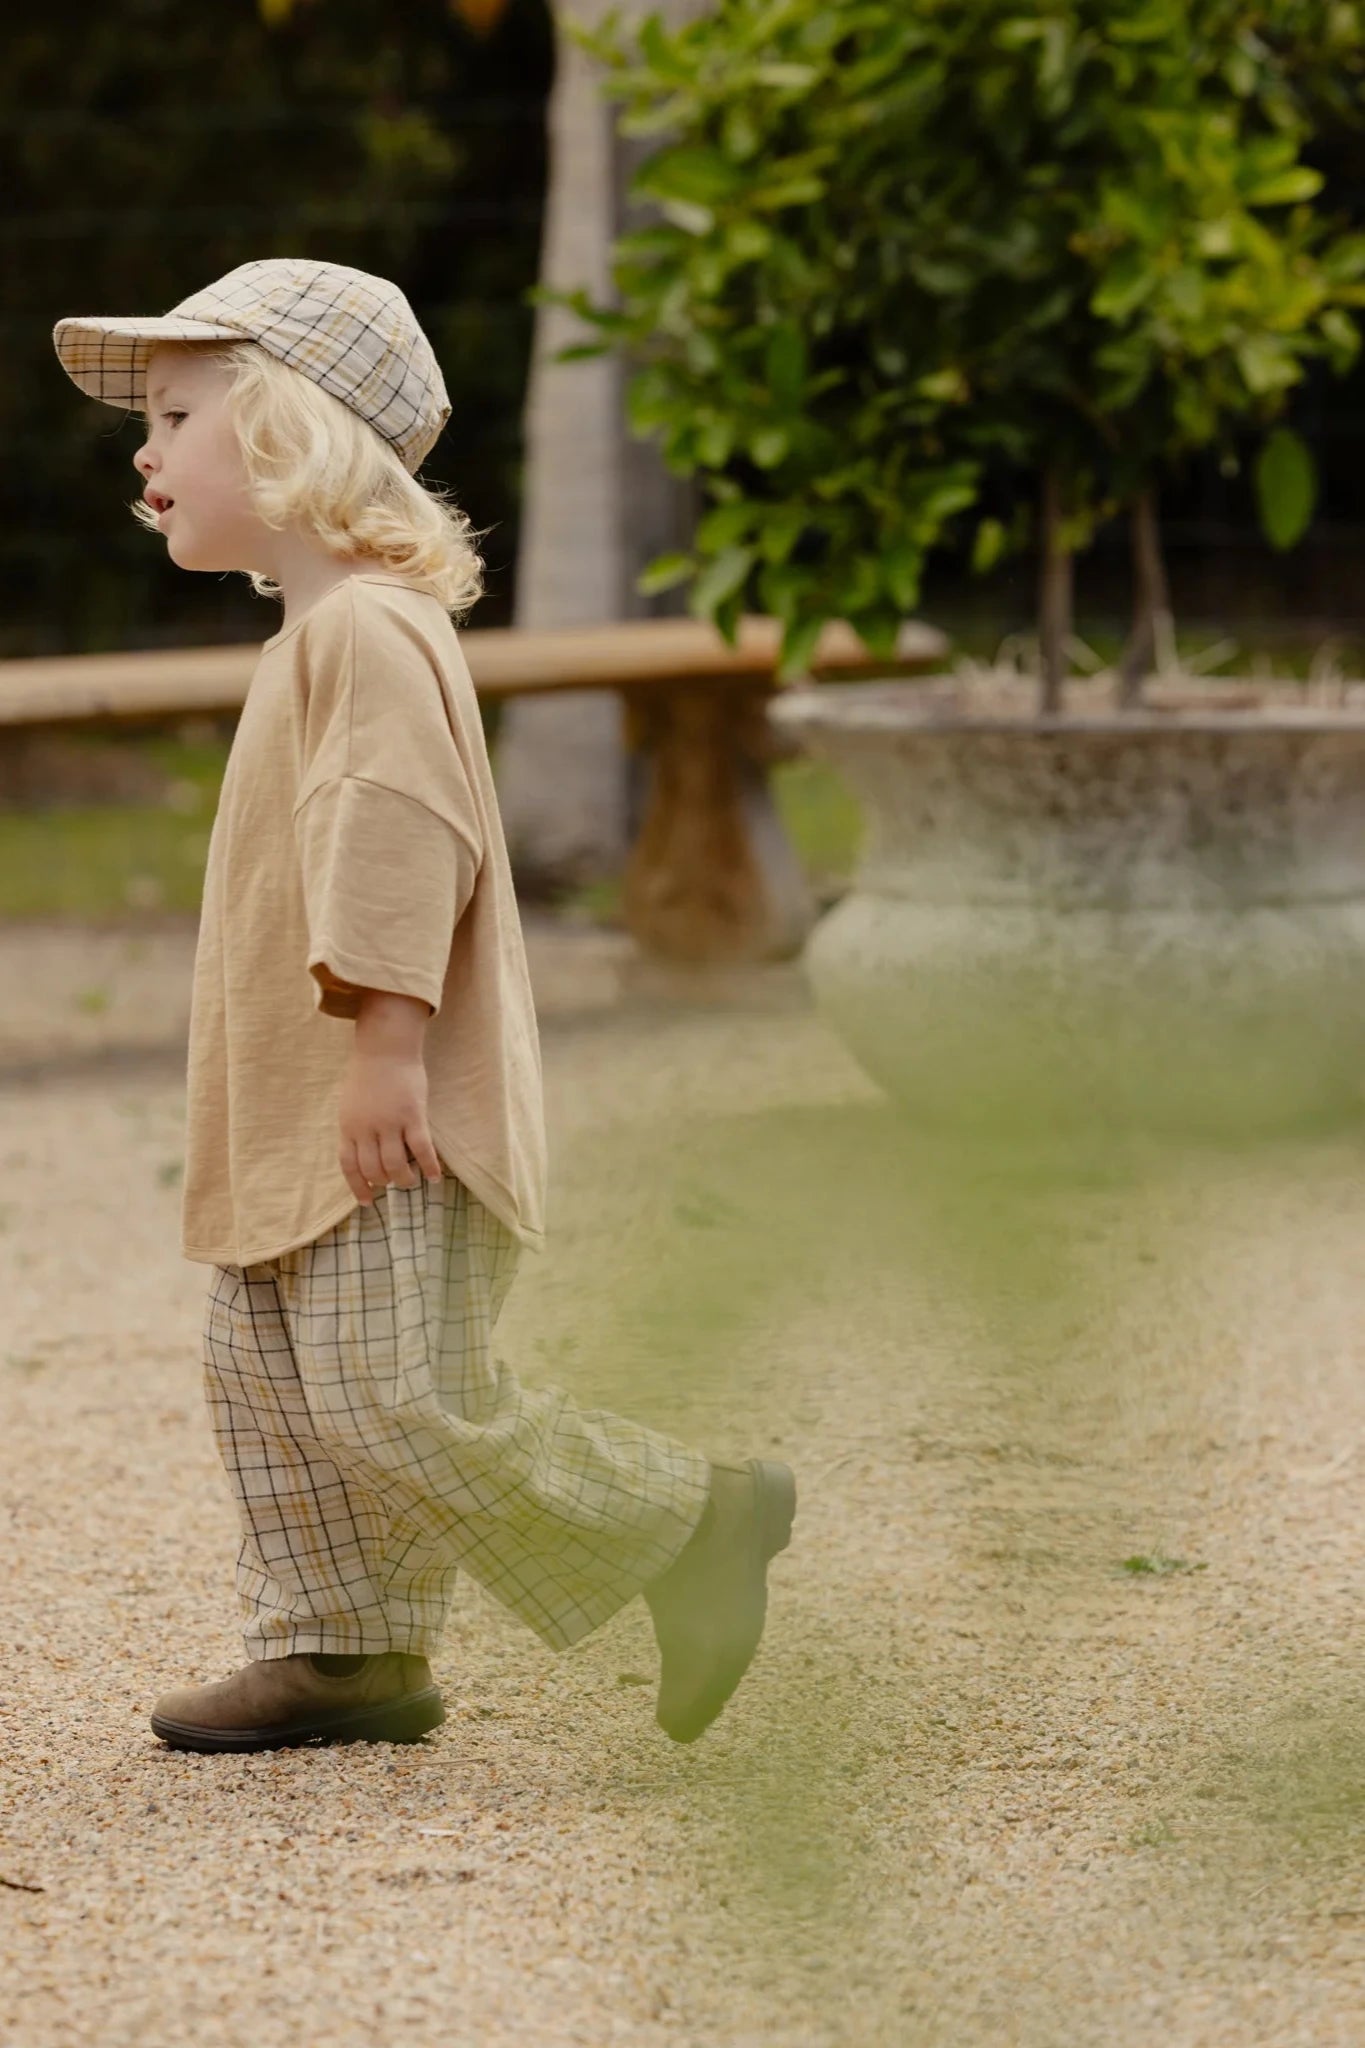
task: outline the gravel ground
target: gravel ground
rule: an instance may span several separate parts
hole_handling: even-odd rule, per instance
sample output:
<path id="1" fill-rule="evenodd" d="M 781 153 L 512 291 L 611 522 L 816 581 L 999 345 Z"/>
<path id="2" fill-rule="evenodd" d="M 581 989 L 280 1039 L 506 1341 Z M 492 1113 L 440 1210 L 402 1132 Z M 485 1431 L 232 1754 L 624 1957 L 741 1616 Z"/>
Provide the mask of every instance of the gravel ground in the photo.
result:
<path id="1" fill-rule="evenodd" d="M 466 1581 L 436 1670 L 450 1718 L 426 1743 L 203 1759 L 163 1750 L 146 1726 L 150 1702 L 168 1685 L 222 1675 L 242 1661 L 231 1582 L 236 1524 L 200 1402 L 197 1338 L 207 1271 L 178 1257 L 183 1040 L 192 929 L 143 936 L 0 932 L 6 1023 L 0 1051 L 0 1495 L 10 1567 L 0 1578 L 0 2043 L 5 2048 L 370 2048 L 374 2040 L 450 2047 L 1075 2048 L 1326 2048 L 1360 2041 L 1365 2000 L 1365 1753 L 1359 1641 L 1365 1405 L 1361 1150 L 1348 1140 L 1240 1159 L 1145 1160 L 1074 1185 L 978 1172 L 900 1133 L 783 969 L 693 987 L 637 967 L 614 938 L 532 929 L 554 1145 L 550 1249 L 525 1263 L 498 1331 L 521 1371 L 634 1410 L 723 1456 L 774 1450 L 796 1464 L 803 1489 L 793 1546 L 775 1566 L 769 1635 L 742 1692 L 702 1743 L 678 1750 L 652 1724 L 654 1648 L 642 1602 L 557 1657 Z"/>

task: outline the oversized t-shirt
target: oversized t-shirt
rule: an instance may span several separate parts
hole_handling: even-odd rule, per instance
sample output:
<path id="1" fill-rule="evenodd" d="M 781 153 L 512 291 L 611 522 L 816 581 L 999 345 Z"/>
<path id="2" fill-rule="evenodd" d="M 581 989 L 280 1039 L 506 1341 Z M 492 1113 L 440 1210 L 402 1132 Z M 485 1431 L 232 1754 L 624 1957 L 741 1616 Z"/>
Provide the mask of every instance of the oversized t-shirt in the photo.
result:
<path id="1" fill-rule="evenodd" d="M 434 593 L 393 574 L 351 574 L 263 644 L 230 750 L 208 851 L 191 999 L 182 1252 L 191 1261 L 243 1265 L 274 1258 L 323 1234 L 358 1204 L 340 1166 L 339 1094 L 362 988 L 420 997 L 430 1006 L 423 1047 L 431 1138 L 442 1162 L 528 1246 L 543 1243 L 546 1154 L 540 1049 L 522 931 L 477 700 L 451 618 Z"/>

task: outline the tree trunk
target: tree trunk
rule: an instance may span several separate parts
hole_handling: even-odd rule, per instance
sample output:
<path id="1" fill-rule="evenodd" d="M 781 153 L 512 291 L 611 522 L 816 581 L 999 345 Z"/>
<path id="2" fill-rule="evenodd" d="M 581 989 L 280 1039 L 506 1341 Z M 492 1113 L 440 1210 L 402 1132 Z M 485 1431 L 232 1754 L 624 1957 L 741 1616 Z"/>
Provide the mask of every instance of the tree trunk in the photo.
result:
<path id="1" fill-rule="evenodd" d="M 1133 579 L 1133 618 L 1129 637 L 1120 660 L 1118 701 L 1121 708 L 1135 708 L 1141 701 L 1147 675 L 1170 659 L 1174 650 L 1174 626 L 1161 541 L 1157 494 L 1150 486 L 1135 499 L 1131 517 Z"/>
<path id="2" fill-rule="evenodd" d="M 1063 541 L 1061 531 L 1063 511 L 1060 479 L 1056 471 L 1046 471 L 1042 483 L 1039 605 L 1039 638 L 1042 687 L 1040 709 L 1045 716 L 1060 713 L 1067 668 L 1067 643 L 1071 636 L 1073 620 L 1073 555 Z"/>
<path id="3" fill-rule="evenodd" d="M 638 571 L 653 554 L 689 544 L 694 496 L 667 472 L 655 448 L 633 444 L 624 421 L 625 368 L 617 353 L 567 364 L 553 362 L 555 352 L 584 331 L 576 316 L 561 307 L 540 306 L 537 313 L 524 425 L 525 474 L 514 615 L 516 624 L 536 628 L 601 622 L 674 607 L 648 603 L 632 588 Z M 502 716 L 496 758 L 499 804 L 515 870 L 523 888 L 561 888 L 620 870 L 632 822 L 620 698 L 613 692 L 575 692 L 509 702 Z M 618 142 L 614 105 L 603 97 L 597 63 L 561 34 L 549 109 L 549 175 L 540 281 L 562 290 L 582 286 L 600 303 L 611 300 L 610 248 L 617 234 L 628 225 L 623 188 L 634 154 Z M 654 11 L 677 23 L 705 11 L 706 0 L 628 0 L 626 18 Z M 594 21 L 606 14 L 609 0 L 575 0 L 563 13 Z"/>

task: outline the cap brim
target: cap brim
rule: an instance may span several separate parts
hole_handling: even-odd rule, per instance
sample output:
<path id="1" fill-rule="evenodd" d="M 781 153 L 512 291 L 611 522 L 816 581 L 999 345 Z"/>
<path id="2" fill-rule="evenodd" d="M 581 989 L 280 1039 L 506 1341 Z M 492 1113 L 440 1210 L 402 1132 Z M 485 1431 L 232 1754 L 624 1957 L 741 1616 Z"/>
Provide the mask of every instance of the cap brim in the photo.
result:
<path id="1" fill-rule="evenodd" d="M 107 404 L 126 410 L 145 408 L 145 379 L 148 360 L 156 344 L 169 341 L 242 340 L 247 338 L 239 329 L 171 314 L 161 316 L 96 318 L 74 317 L 58 320 L 53 329 L 54 348 L 66 373 L 83 392 Z"/>

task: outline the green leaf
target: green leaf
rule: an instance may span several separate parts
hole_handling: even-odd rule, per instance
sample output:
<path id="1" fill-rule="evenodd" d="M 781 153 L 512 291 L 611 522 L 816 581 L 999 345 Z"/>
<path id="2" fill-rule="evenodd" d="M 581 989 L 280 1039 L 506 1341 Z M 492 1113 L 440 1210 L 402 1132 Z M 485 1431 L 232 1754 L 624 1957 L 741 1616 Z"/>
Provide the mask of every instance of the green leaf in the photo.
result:
<path id="1" fill-rule="evenodd" d="M 1134 236 L 1149 243 L 1163 234 L 1170 207 L 1170 195 L 1164 191 L 1159 194 L 1149 190 L 1138 190 L 1122 184 L 1109 183 L 1101 190 L 1100 217 L 1104 225 L 1125 236 Z"/>
<path id="2" fill-rule="evenodd" d="M 1322 270 L 1333 284 L 1351 283 L 1365 275 L 1365 234 L 1352 234 L 1341 237 L 1322 254 Z"/>
<path id="3" fill-rule="evenodd" d="M 791 438 L 788 428 L 779 424 L 766 424 L 759 427 L 750 434 L 747 445 L 753 460 L 758 467 L 765 470 L 775 468 L 785 460 L 790 448 Z"/>
<path id="4" fill-rule="evenodd" d="M 821 74 L 818 66 L 793 62 L 772 61 L 759 64 L 752 74 L 757 83 L 782 91 L 801 91 L 818 82 Z"/>
<path id="5" fill-rule="evenodd" d="M 809 176 L 766 187 L 756 188 L 748 195 L 748 204 L 757 209 L 768 211 L 779 211 L 788 207 L 809 205 L 825 197 L 826 186 L 822 180 Z"/>
<path id="6" fill-rule="evenodd" d="M 752 532 L 756 516 L 761 516 L 761 509 L 748 499 L 713 507 L 703 515 L 696 528 L 696 543 L 706 554 L 715 554 L 737 544 Z"/>
<path id="7" fill-rule="evenodd" d="M 1165 309 L 1188 326 L 1198 322 L 1203 314 L 1206 301 L 1206 274 L 1192 265 L 1182 264 L 1166 277 L 1164 295 Z"/>
<path id="8" fill-rule="evenodd" d="M 773 231 L 763 223 L 749 220 L 741 220 L 730 223 L 725 232 L 725 245 L 727 253 L 736 261 L 745 262 L 762 261 L 771 251 L 774 240 Z"/>
<path id="9" fill-rule="evenodd" d="M 895 657 L 901 619 L 883 606 L 860 613 L 855 622 L 856 629 L 871 654 L 890 660 Z"/>
<path id="10" fill-rule="evenodd" d="M 689 369 L 703 377 L 722 369 L 725 362 L 725 356 L 719 343 L 714 335 L 700 328 L 693 328 L 684 338 L 683 346 Z"/>
<path id="11" fill-rule="evenodd" d="M 766 612 L 788 623 L 797 616 L 807 579 L 804 572 L 788 565 L 768 564 L 759 573 L 757 581 L 757 593 L 760 606 Z"/>
<path id="12" fill-rule="evenodd" d="M 808 524 L 808 514 L 803 506 L 774 506 L 767 509 L 757 535 L 758 545 L 765 563 L 775 566 L 786 562 L 798 540 Z"/>
<path id="13" fill-rule="evenodd" d="M 788 683 L 809 675 L 811 660 L 822 634 L 825 620 L 819 617 L 807 618 L 788 623 L 780 652 L 777 677 L 780 682 Z"/>
<path id="14" fill-rule="evenodd" d="M 883 593 L 883 566 L 879 561 L 864 554 L 856 559 L 841 582 L 840 595 L 847 614 L 850 618 L 876 604 Z"/>
<path id="15" fill-rule="evenodd" d="M 1299 145 L 1295 135 L 1280 128 L 1272 132 L 1259 134 L 1247 140 L 1240 154 L 1239 172 L 1243 181 L 1249 184 L 1261 183 L 1293 167 L 1296 161 Z"/>
<path id="16" fill-rule="evenodd" d="M 632 191 L 642 196 L 693 203 L 705 207 L 729 198 L 740 188 L 742 174 L 725 154 L 713 148 L 685 146 L 662 151 L 640 167 L 632 182 Z"/>
<path id="17" fill-rule="evenodd" d="M 722 604 L 736 594 L 745 583 L 755 560 L 756 552 L 752 547 L 735 547 L 726 550 L 706 566 L 697 579 L 689 596 L 689 608 L 695 617 L 711 619 Z"/>
<path id="18" fill-rule="evenodd" d="M 1202 256 L 1215 260 L 1231 257 L 1235 252 L 1236 246 L 1235 223 L 1229 215 L 1201 222 L 1195 234 L 1195 247 Z"/>
<path id="19" fill-rule="evenodd" d="M 732 105 L 725 114 L 722 131 L 722 137 L 727 155 L 737 163 L 747 163 L 762 149 L 762 135 L 748 108 L 741 105 Z"/>
<path id="20" fill-rule="evenodd" d="M 737 644 L 739 623 L 743 610 L 743 592 L 735 592 L 717 607 L 713 622 L 732 647 Z"/>
<path id="21" fill-rule="evenodd" d="M 951 367 L 917 378 L 914 388 L 925 396 L 938 402 L 953 404 L 965 402 L 970 395 L 970 386 L 960 367 Z"/>
<path id="22" fill-rule="evenodd" d="M 678 235 L 670 226 L 655 224 L 647 228 L 636 230 L 618 237 L 614 247 L 617 258 L 676 258 L 682 246 Z"/>
<path id="23" fill-rule="evenodd" d="M 1273 547 L 1282 551 L 1292 548 L 1303 536 L 1311 522 L 1317 495 L 1317 477 L 1312 454 L 1299 436 L 1288 428 L 1279 428 L 1268 437 L 1257 458 L 1254 473 L 1258 509 L 1263 531 Z"/>
<path id="24" fill-rule="evenodd" d="M 1179 15 L 1163 0 L 1154 0 L 1152 4 L 1125 20 L 1121 19 L 1108 22 L 1105 33 L 1115 41 L 1140 43 L 1159 41 L 1184 25 Z"/>
<path id="25" fill-rule="evenodd" d="M 631 380 L 627 392 L 627 419 L 633 434 L 641 437 L 671 419 L 677 406 L 669 380 L 655 367 L 638 372 Z"/>
<path id="26" fill-rule="evenodd" d="M 689 554 L 671 553 L 656 558 L 641 572 L 636 581 L 636 590 L 642 595 L 654 595 L 672 588 L 685 581 L 695 573 L 697 566 L 695 558 Z"/>
<path id="27" fill-rule="evenodd" d="M 971 567 L 974 572 L 980 574 L 987 573 L 1001 557 L 1006 543 L 1006 529 L 1002 522 L 994 518 L 985 518 L 978 524 L 971 555 Z"/>
<path id="28" fill-rule="evenodd" d="M 728 419 L 712 419 L 701 422 L 696 435 L 697 458 L 704 467 L 718 469 L 723 468 L 733 455 L 736 435 L 734 423 Z"/>
<path id="29" fill-rule="evenodd" d="M 1259 75 L 1254 59 L 1244 48 L 1239 48 L 1230 55 L 1223 67 L 1223 75 L 1232 91 L 1240 98 L 1249 98 L 1255 89 Z"/>
<path id="30" fill-rule="evenodd" d="M 709 234 L 715 225 L 715 215 L 712 209 L 699 203 L 677 199 L 667 199 L 660 202 L 661 210 L 667 219 L 683 230 L 690 236 L 697 237 Z"/>
<path id="31" fill-rule="evenodd" d="M 1157 282 L 1157 272 L 1143 250 L 1131 246 L 1121 251 L 1109 265 L 1090 301 L 1091 309 L 1099 318 L 1123 321 L 1150 295 Z"/>
<path id="32" fill-rule="evenodd" d="M 1317 196 L 1325 182 L 1322 174 L 1307 166 L 1299 166 L 1284 171 L 1255 185 L 1243 195 L 1248 205 L 1255 206 L 1275 205 L 1302 201 Z"/>
<path id="33" fill-rule="evenodd" d="M 965 295 L 976 281 L 973 272 L 964 264 L 925 255 L 910 257 L 907 266 L 912 277 L 927 292 L 936 297 L 951 297 Z"/>
<path id="34" fill-rule="evenodd" d="M 665 25 L 660 15 L 652 14 L 646 18 L 639 31 L 640 47 L 646 61 L 657 73 L 677 75 L 677 64 Z"/>
<path id="35" fill-rule="evenodd" d="M 807 366 L 807 350 L 805 341 L 799 330 L 791 323 L 784 323 L 773 331 L 767 345 L 765 366 L 767 383 L 778 406 L 785 411 L 794 411 L 799 407 L 803 395 Z"/>
<path id="36" fill-rule="evenodd" d="M 1044 112 L 1055 117 L 1067 107 L 1071 98 L 1068 68 L 1071 51 L 1071 32 L 1067 22 L 1054 18 L 1044 24 L 1043 46 L 1039 61 L 1037 74 L 1040 104 Z"/>
<path id="37" fill-rule="evenodd" d="M 907 542 L 885 553 L 882 559 L 883 582 L 893 601 L 903 613 L 909 613 L 919 601 L 923 560 L 920 550 Z"/>
<path id="38" fill-rule="evenodd" d="M 909 478 L 904 493 L 904 507 L 924 533 L 934 532 L 952 515 L 971 506 L 976 499 L 976 464 L 959 464 L 951 470 L 928 472 Z"/>
<path id="39" fill-rule="evenodd" d="M 1036 19 L 1015 17 L 1002 22 L 996 29 L 994 40 L 1000 48 L 1008 50 L 1020 49 L 1040 40 L 1044 33 L 1043 24 Z"/>
<path id="40" fill-rule="evenodd" d="M 620 118 L 621 133 L 635 138 L 645 137 L 662 132 L 675 132 L 691 111 L 691 99 L 685 94 L 675 94 L 670 97 L 656 101 L 644 110 L 633 110 Z"/>
<path id="41" fill-rule="evenodd" d="M 1236 348 L 1236 358 L 1248 390 L 1255 396 L 1263 396 L 1286 389 L 1297 381 L 1299 373 L 1295 361 L 1276 336 L 1266 333 L 1258 333 L 1246 337 Z"/>
<path id="42" fill-rule="evenodd" d="M 1319 326 L 1332 352 L 1335 365 L 1343 369 L 1349 367 L 1360 350 L 1361 336 L 1357 322 L 1340 307 L 1331 307 L 1321 315 Z"/>
<path id="43" fill-rule="evenodd" d="M 1354 53 L 1359 50 L 1362 34 L 1365 29 L 1358 0 L 1336 0 L 1328 9 L 1327 36 L 1329 46 L 1342 48 Z"/>

